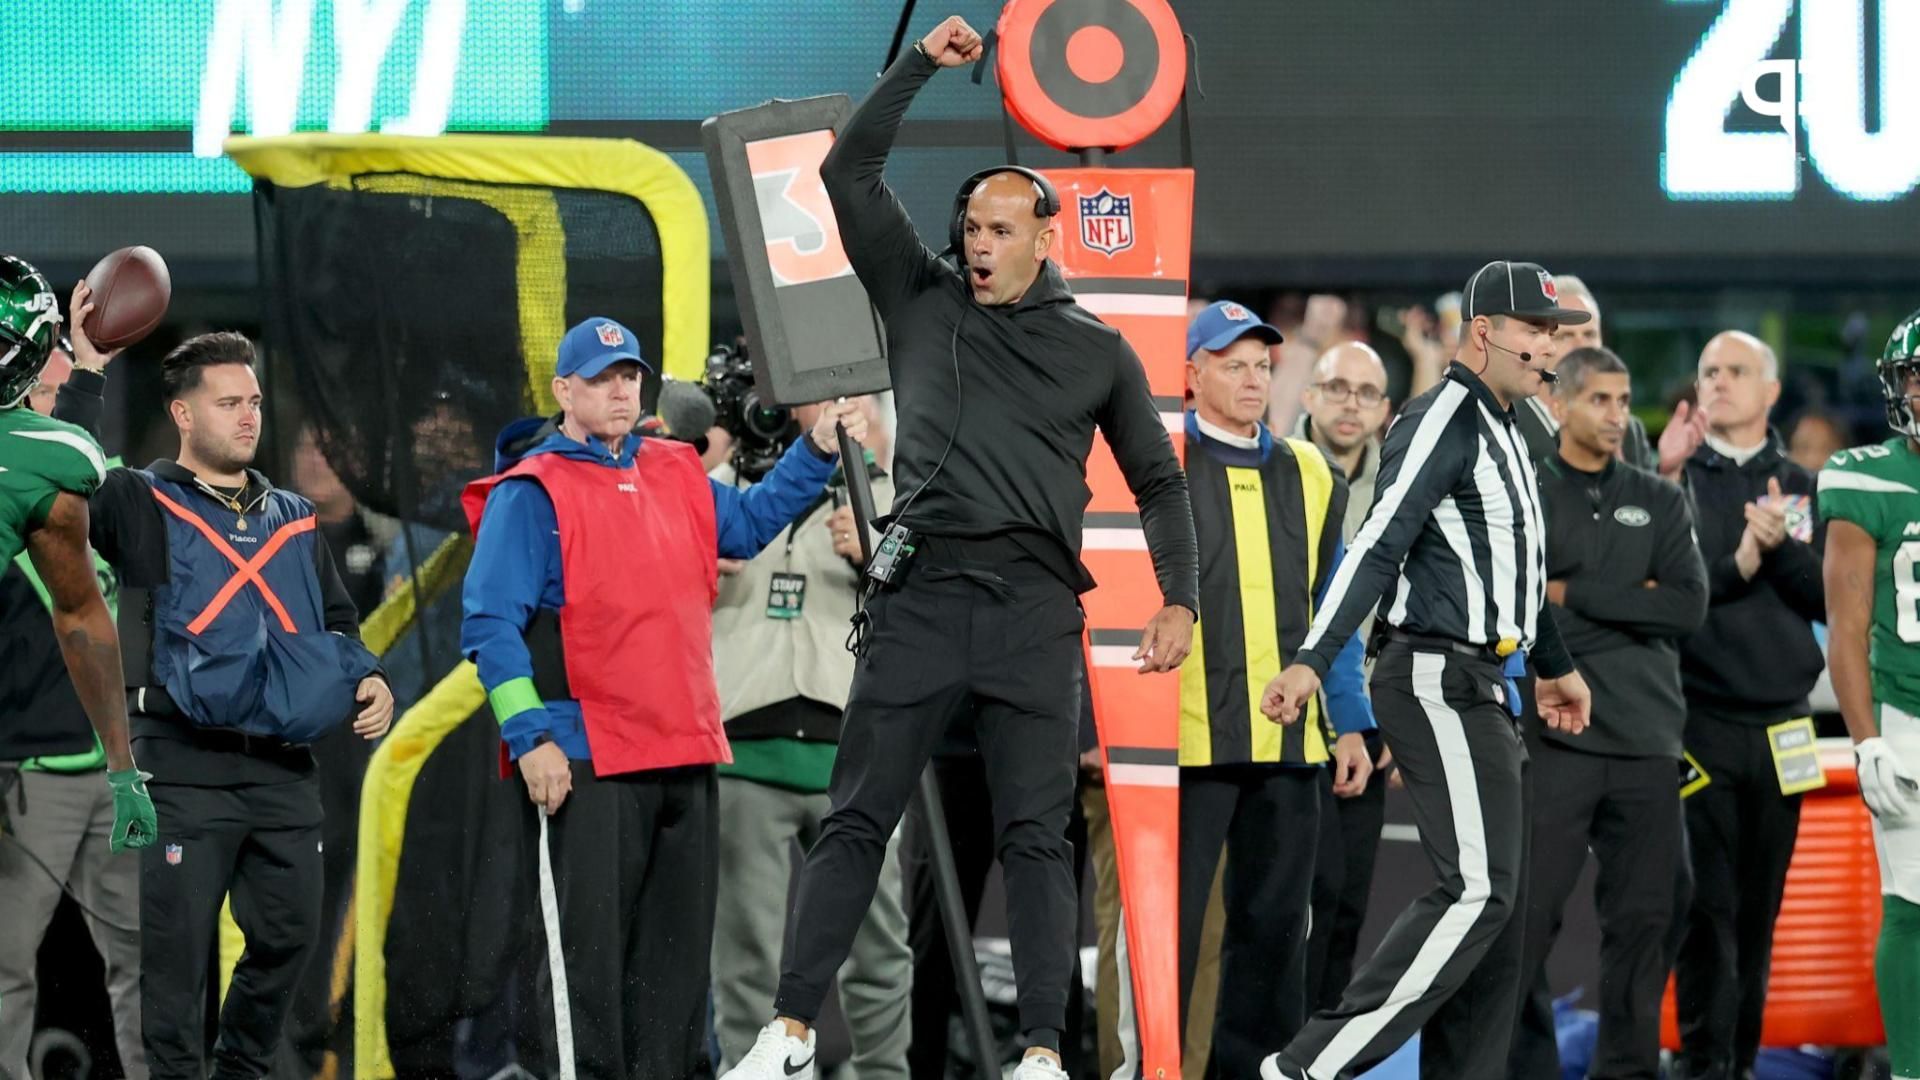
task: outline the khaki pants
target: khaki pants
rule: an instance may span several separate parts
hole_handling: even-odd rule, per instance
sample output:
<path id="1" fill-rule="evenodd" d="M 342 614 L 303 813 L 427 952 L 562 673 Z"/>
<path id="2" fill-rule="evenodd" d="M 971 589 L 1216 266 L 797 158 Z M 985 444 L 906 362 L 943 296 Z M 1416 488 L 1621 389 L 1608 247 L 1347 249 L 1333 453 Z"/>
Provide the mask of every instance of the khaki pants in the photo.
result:
<path id="1" fill-rule="evenodd" d="M 135 852 L 112 855 L 108 844 L 114 817 L 111 794 L 102 771 L 73 774 L 26 771 L 19 774 L 18 788 L 6 795 L 14 832 L 0 842 L 0 984 L 0 1075 L 25 1079 L 36 1004 L 36 957 L 42 938 L 61 897 L 62 880 L 91 912 L 119 925 L 115 928 L 89 915 L 86 925 L 104 961 L 108 994 L 115 1023 L 115 1039 L 127 1077 L 144 1080 L 148 1073 L 141 1037 L 139 905 L 140 858 Z"/>
<path id="2" fill-rule="evenodd" d="M 712 960 L 715 1024 L 725 1068 L 737 1063 L 752 1046 L 761 1026 L 772 1018 L 783 945 L 787 933 L 790 848 L 797 841 L 804 849 L 817 839 L 830 804 L 826 794 L 804 794 L 745 779 L 722 776 L 718 782 L 721 821 L 718 901 Z M 888 843 L 878 888 L 839 976 L 839 994 L 853 1043 L 853 1075 L 859 1080 L 906 1080 L 913 956 L 907 946 L 907 921 L 903 907 L 898 831 Z"/>

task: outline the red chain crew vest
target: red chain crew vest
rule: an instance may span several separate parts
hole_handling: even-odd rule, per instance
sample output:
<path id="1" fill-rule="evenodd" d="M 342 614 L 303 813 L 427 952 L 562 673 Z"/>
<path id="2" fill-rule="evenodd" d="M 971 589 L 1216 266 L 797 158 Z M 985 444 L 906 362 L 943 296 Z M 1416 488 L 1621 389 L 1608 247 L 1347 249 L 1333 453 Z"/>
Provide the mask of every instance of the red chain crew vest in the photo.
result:
<path id="1" fill-rule="evenodd" d="M 712 607 L 717 594 L 717 532 L 712 490 L 691 445 L 643 438 L 632 462 L 623 469 L 548 452 L 527 458 L 504 473 L 471 483 L 463 501 L 476 532 L 486 493 L 501 480 L 521 476 L 539 483 L 552 501 L 558 521 L 565 604 L 558 614 L 568 682 L 583 714 L 595 775 L 610 776 L 652 769 L 731 762 L 730 750 L 721 723 L 712 657 Z"/>

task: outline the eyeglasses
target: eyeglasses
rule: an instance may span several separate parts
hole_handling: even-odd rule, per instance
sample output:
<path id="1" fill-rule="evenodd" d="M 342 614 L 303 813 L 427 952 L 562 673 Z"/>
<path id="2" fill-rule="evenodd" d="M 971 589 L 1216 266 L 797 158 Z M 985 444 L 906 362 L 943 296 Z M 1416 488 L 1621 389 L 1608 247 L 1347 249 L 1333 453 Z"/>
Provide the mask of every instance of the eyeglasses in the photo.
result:
<path id="1" fill-rule="evenodd" d="M 1343 380 L 1330 380 L 1314 384 L 1314 388 L 1328 401 L 1334 404 L 1343 404 L 1351 397 L 1357 398 L 1357 403 L 1364 408 L 1371 408 L 1380 405 L 1385 399 L 1384 391 L 1371 385 L 1363 385 L 1357 388 Z"/>

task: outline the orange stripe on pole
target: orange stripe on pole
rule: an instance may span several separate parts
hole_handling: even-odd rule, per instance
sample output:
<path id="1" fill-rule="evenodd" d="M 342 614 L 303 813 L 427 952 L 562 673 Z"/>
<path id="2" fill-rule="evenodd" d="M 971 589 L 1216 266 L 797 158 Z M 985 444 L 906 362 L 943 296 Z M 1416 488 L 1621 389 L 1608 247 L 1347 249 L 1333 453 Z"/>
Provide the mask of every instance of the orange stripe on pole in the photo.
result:
<path id="1" fill-rule="evenodd" d="M 1138 632 L 1162 606 L 1163 600 L 1149 557 L 1145 552 L 1105 551 L 1084 550 L 1081 558 L 1101 586 L 1082 598 L 1090 628 Z"/>

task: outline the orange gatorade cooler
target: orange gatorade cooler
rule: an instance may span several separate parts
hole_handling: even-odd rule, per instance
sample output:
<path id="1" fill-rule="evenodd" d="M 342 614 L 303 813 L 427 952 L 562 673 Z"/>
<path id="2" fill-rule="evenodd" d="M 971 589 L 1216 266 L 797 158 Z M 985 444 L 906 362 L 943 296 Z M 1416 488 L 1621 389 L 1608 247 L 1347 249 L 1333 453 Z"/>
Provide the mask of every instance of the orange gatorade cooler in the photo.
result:
<path id="1" fill-rule="evenodd" d="M 1770 979 L 1763 1023 L 1763 1046 L 1794 1047 L 1806 1044 L 1859 1047 L 1883 1045 L 1884 1033 L 1874 981 L 1874 953 L 1881 921 L 1881 894 L 1870 815 L 1860 798 L 1850 743 L 1843 739 L 1821 740 L 1820 752 L 1827 785 L 1804 795 L 1800 825 L 1775 934 Z M 1669 1050 L 1680 1047 L 1671 977 L 1663 1005 L 1662 1042 Z"/>

